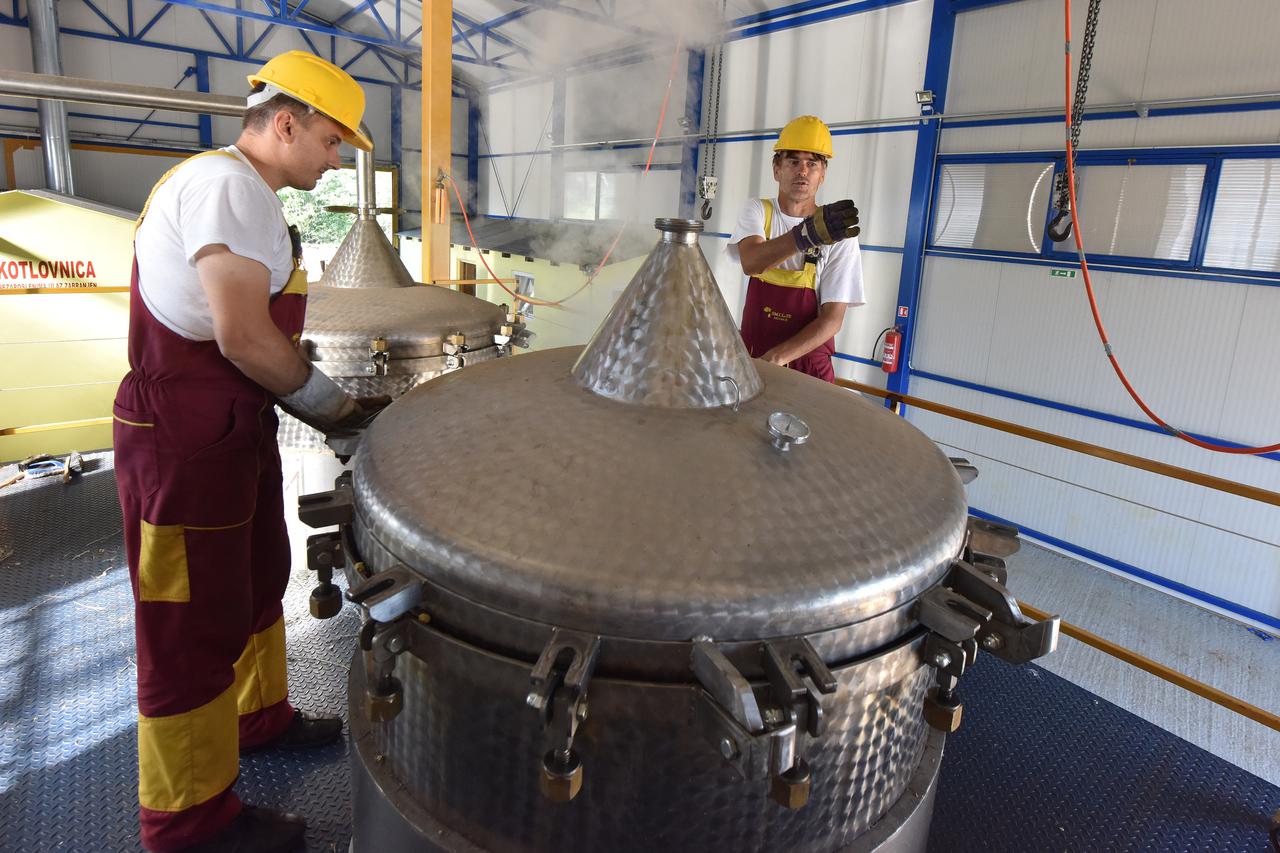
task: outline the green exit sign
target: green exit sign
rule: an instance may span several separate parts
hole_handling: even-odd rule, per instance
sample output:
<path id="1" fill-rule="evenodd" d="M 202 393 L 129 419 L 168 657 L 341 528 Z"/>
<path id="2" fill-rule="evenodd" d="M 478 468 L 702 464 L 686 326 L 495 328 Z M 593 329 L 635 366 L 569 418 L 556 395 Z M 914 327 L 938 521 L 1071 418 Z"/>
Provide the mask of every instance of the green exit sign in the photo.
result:
<path id="1" fill-rule="evenodd" d="M 1075 278 L 1077 274 L 1077 271 L 1073 269 L 1061 269 L 1055 268 L 1050 271 L 1051 277 Z"/>

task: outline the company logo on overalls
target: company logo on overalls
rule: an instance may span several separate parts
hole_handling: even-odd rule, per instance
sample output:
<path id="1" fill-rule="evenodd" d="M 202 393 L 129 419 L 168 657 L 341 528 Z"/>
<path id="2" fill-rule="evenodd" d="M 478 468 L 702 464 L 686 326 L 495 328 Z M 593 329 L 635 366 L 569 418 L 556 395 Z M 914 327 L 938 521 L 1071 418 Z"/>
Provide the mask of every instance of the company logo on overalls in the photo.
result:
<path id="1" fill-rule="evenodd" d="M 765 306 L 762 311 L 768 318 L 782 322 L 788 322 L 792 319 L 793 315 L 790 313 L 776 311 L 770 307 Z"/>

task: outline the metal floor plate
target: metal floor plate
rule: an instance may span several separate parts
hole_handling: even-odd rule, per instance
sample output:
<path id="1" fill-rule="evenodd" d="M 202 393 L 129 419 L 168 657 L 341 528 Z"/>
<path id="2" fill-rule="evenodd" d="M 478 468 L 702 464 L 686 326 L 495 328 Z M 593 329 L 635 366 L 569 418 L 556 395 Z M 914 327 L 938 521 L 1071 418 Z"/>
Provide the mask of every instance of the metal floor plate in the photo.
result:
<path id="1" fill-rule="evenodd" d="M 87 472 L 69 485 L 44 480 L 18 484 L 0 492 L 0 846 L 4 850 L 136 851 L 137 843 L 135 682 L 131 600 L 110 454 L 89 457 Z M 947 744 L 929 849 L 940 853 L 1048 851 L 1266 851 L 1269 815 L 1280 805 L 1279 789 L 1035 666 L 1013 668 L 985 656 L 960 685 L 966 706 L 964 726 Z M 238 790 L 245 801 L 297 811 L 307 817 L 309 851 L 346 851 L 349 834 L 349 780 L 345 742 L 310 755 L 256 754 L 242 759 Z M 291 699 L 307 710 L 343 713 L 347 662 L 359 622 L 350 606 L 332 621 L 313 621 L 306 608 L 313 577 L 296 569 L 285 602 Z"/>

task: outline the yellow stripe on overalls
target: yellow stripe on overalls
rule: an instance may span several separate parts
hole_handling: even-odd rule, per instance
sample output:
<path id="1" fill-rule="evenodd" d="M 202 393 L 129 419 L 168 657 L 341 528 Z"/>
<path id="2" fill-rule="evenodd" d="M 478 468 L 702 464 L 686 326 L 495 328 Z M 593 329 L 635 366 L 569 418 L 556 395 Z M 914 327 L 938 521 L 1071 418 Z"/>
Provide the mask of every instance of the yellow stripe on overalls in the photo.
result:
<path id="1" fill-rule="evenodd" d="M 774 268 L 766 270 L 755 277 L 768 283 L 783 287 L 816 289 L 816 265 L 811 261 L 806 261 L 803 268 L 799 270 L 793 270 Z M 773 219 L 774 207 L 772 200 L 768 199 L 761 199 L 764 207 L 764 235 L 766 240 L 772 239 L 771 228 Z"/>

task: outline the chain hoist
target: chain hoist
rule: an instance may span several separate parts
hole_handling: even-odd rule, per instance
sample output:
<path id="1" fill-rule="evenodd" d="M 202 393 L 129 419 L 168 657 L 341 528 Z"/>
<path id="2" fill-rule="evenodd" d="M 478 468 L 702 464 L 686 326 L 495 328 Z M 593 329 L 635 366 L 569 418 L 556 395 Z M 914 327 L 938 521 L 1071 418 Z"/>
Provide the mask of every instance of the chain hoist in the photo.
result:
<path id="1" fill-rule="evenodd" d="M 1075 89 L 1070 132 L 1070 149 L 1074 168 L 1083 118 L 1099 15 L 1102 0 L 1090 0 L 1087 13 L 1086 24 L 1081 49 L 1080 62 Z M 1056 185 L 1057 200 L 1056 207 L 1057 212 L 1051 222 L 1048 231 L 1050 239 L 1056 242 L 1065 241 L 1071 234 L 1071 213 L 1067 171 L 1065 167 L 1058 175 Z"/>
<path id="2" fill-rule="evenodd" d="M 718 186 L 718 180 L 715 176 L 721 82 L 723 59 L 723 43 L 719 43 L 711 53 L 711 70 L 708 76 L 711 80 L 711 105 L 709 111 L 704 144 L 708 145 L 707 156 L 703 162 L 703 169 L 698 184 L 699 196 L 702 200 L 700 211 L 701 218 L 705 221 L 711 217 L 712 211 L 711 201 L 715 198 Z M 727 11 L 727 0 L 722 1 L 722 19 Z"/>

